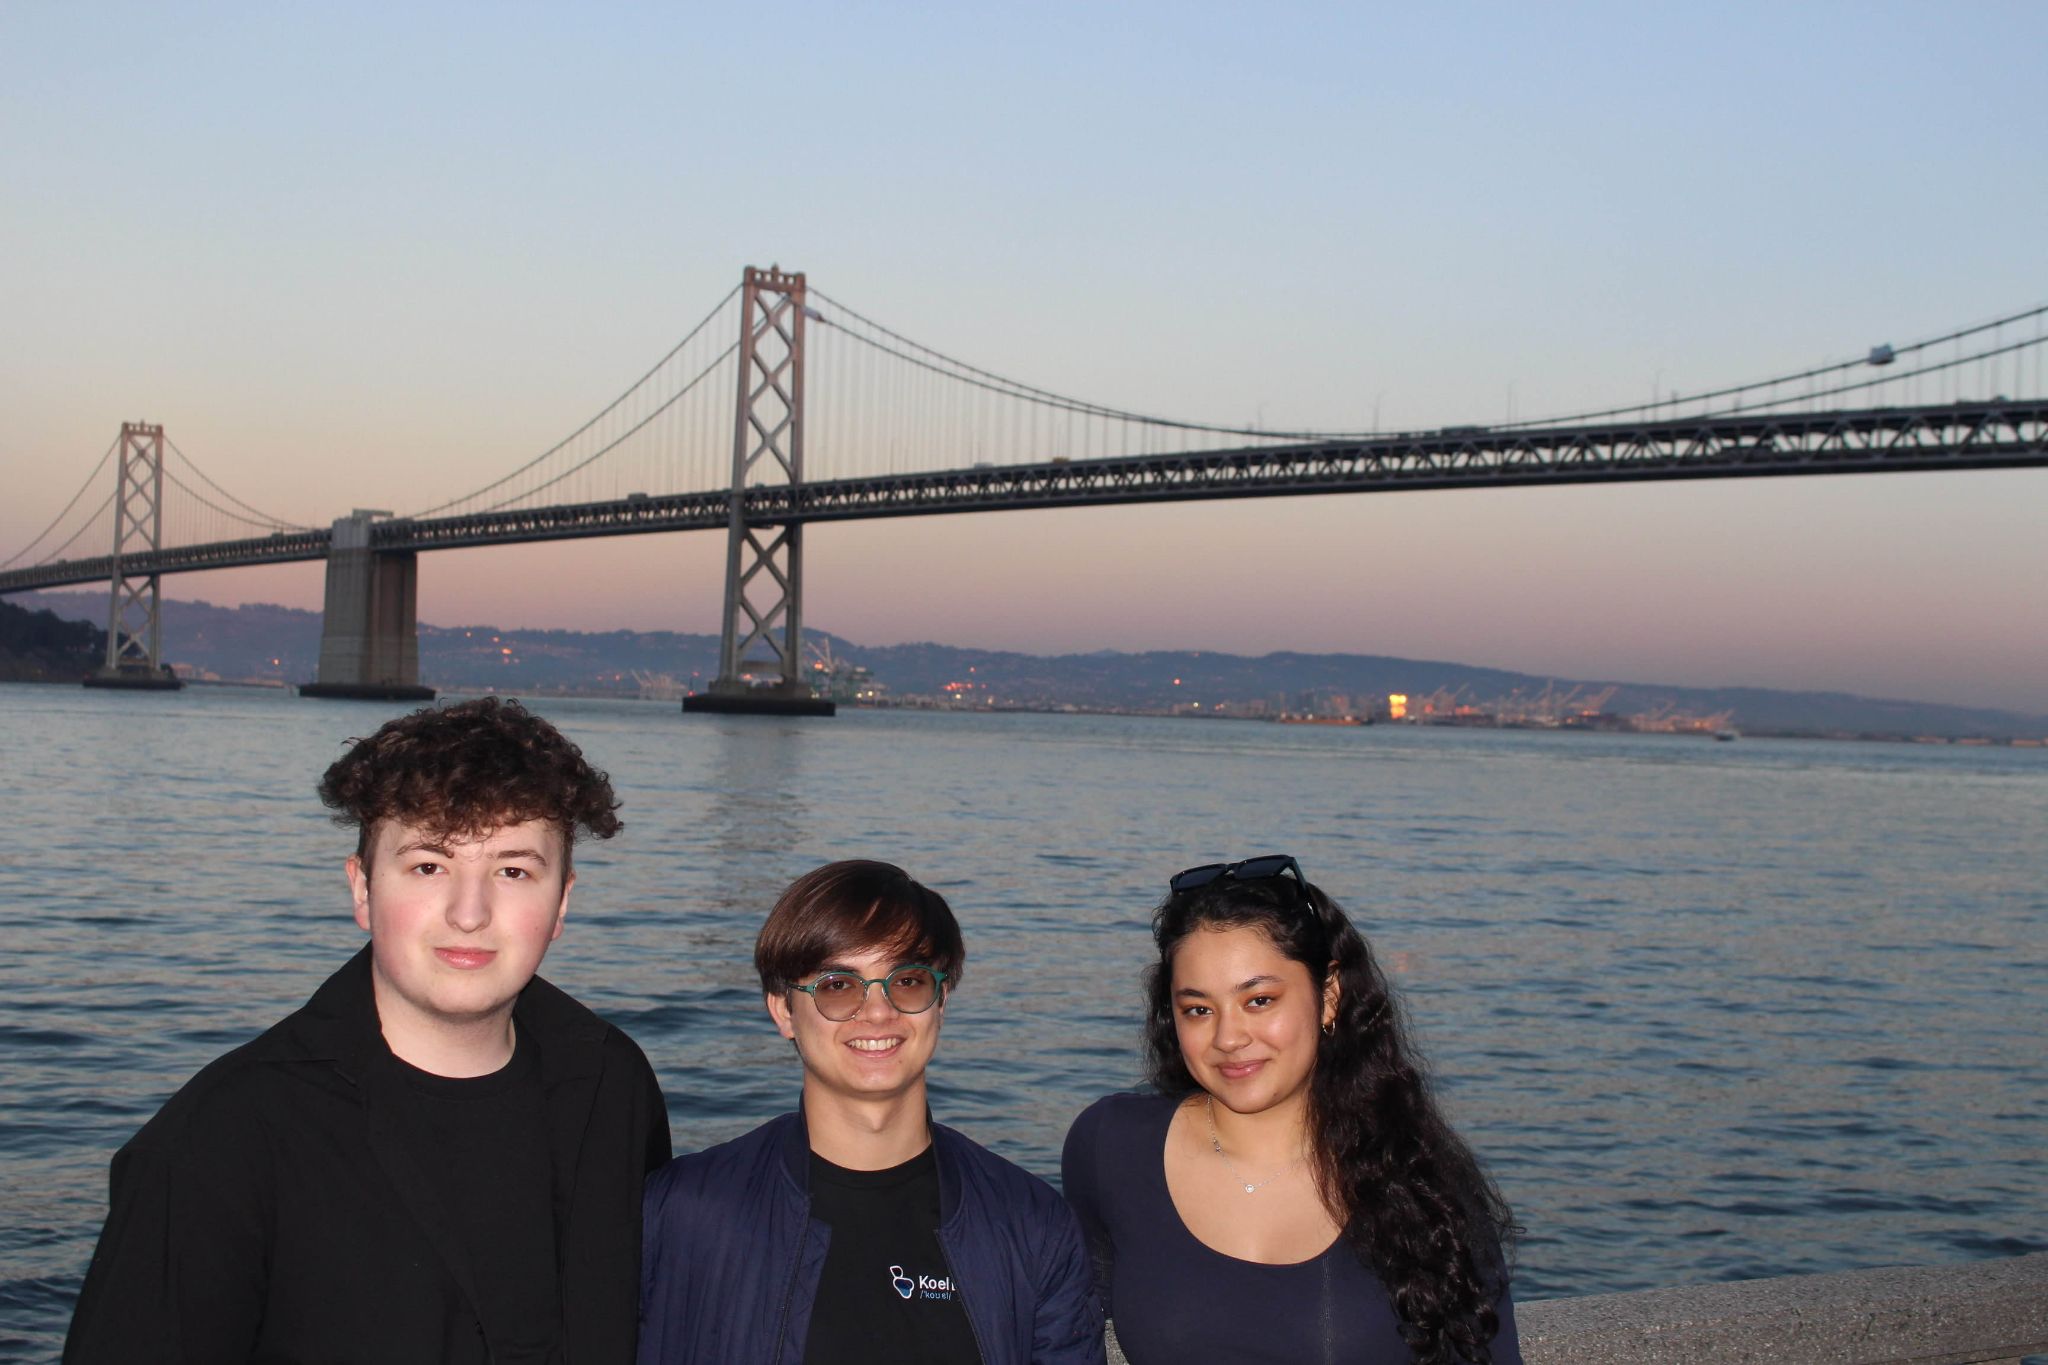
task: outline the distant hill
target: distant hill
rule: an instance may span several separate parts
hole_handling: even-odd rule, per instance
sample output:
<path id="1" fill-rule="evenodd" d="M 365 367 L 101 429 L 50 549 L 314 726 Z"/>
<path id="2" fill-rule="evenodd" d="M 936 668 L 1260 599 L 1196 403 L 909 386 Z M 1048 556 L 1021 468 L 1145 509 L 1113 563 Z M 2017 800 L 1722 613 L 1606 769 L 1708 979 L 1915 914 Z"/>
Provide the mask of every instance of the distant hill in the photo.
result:
<path id="1" fill-rule="evenodd" d="M 1262 701 L 1267 711 L 1343 709 L 1343 701 L 1360 712 L 1394 692 L 1416 699 L 1435 694 L 1481 704 L 1518 695 L 1527 699 L 1576 691 L 1589 700 L 1613 689 L 1600 708 L 1610 715 L 1639 716 L 1678 713 L 1699 717 L 1730 713 L 1729 723 L 1747 732 L 1855 737 L 1942 737 L 2048 738 L 2048 718 L 1997 710 L 1827 693 L 1751 688 L 1690 688 L 1672 685 L 1547 677 L 1445 662 L 1370 655 L 1281 652 L 1254 657 L 1210 651 L 1110 652 L 1045 657 L 1011 652 L 966 650 L 935 644 L 864 647 L 834 642 L 835 654 L 868 668 L 896 693 L 938 693 L 949 683 L 973 682 L 975 695 L 1122 710 L 1167 710 L 1199 699 L 1207 708 L 1226 701 L 1235 712 Z"/>
<path id="2" fill-rule="evenodd" d="M 1371 655 L 1282 652 L 1256 657 L 1210 651 L 1103 652 L 1053 656 L 958 648 L 932 643 L 869 647 L 813 630 L 808 636 L 846 664 L 867 668 L 892 697 L 969 698 L 976 704 L 1139 711 L 1187 709 L 1193 702 L 1239 714 L 1284 710 L 1372 710 L 1391 692 L 1474 703 L 1577 692 L 1610 715 L 1730 715 L 1729 723 L 1749 733 L 2012 738 L 2048 738 L 2048 717 L 1847 694 L 1552 678 L 1453 663 Z M 717 672 L 718 636 L 675 632 L 529 630 L 485 625 L 446 627 L 420 625 L 422 681 L 447 689 L 636 696 L 644 678 L 701 687 Z M 262 604 L 231 608 L 167 599 L 162 604 L 164 637 L 170 660 L 230 679 L 309 680 L 318 662 L 319 613 Z M 96 622 L 105 615 L 103 594 L 21 593 L 9 599 L 20 608 L 45 608 L 68 620 Z"/>
<path id="3" fill-rule="evenodd" d="M 632 671 L 669 675 L 687 684 L 694 673 L 707 678 L 717 673 L 718 636 L 654 632 L 587 632 L 502 629 L 491 625 L 440 627 L 423 623 L 418 627 L 423 681 L 436 687 L 634 695 L 639 690 Z M 319 612 L 265 604 L 230 607 L 166 598 L 160 604 L 166 660 L 231 680 L 310 681 L 317 670 L 322 622 Z M 19 593 L 5 600 L 79 621 L 104 621 L 105 594 L 82 592 Z"/>
<path id="4" fill-rule="evenodd" d="M 106 640 L 104 631 L 85 620 L 69 619 L 46 609 L 36 609 L 0 598 L 0 681 L 76 682 L 105 659 Z"/>

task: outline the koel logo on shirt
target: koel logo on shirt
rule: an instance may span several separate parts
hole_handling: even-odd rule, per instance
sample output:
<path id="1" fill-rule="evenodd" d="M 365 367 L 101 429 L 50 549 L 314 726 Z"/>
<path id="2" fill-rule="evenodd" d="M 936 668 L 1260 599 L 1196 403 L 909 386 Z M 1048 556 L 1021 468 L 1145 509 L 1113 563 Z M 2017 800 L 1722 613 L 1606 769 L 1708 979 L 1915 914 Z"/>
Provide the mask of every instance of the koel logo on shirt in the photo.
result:
<path id="1" fill-rule="evenodd" d="M 908 1301 L 915 1297 L 927 1300 L 951 1300 L 957 1290 L 950 1276 L 937 1276 L 926 1274 L 911 1276 L 899 1265 L 891 1265 L 889 1271 L 892 1286 L 901 1299 Z"/>

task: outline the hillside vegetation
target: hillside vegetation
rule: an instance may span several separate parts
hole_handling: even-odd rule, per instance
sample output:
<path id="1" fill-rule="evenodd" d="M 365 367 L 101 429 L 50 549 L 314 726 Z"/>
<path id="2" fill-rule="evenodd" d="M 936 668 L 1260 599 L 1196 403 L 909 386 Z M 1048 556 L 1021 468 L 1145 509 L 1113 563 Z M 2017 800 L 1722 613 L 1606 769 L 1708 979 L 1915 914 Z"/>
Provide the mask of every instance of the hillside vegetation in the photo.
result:
<path id="1" fill-rule="evenodd" d="M 50 610 L 29 610 L 0 598 L 0 681 L 76 682 L 103 660 L 106 646 L 105 632 L 88 622 L 63 619 Z"/>

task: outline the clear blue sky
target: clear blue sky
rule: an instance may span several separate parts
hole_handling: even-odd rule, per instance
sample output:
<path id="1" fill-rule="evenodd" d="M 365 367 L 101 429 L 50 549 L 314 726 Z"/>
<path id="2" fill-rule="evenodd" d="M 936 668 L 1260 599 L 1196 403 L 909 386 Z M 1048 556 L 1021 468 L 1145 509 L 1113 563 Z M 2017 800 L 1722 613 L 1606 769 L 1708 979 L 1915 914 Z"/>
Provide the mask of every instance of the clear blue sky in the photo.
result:
<path id="1" fill-rule="evenodd" d="M 553 443 L 636 376 L 735 282 L 742 265 L 778 262 L 915 337 L 1042 386 L 1174 416 L 1333 428 L 1494 420 L 1764 376 L 2048 301 L 2048 127 L 2038 90 L 2048 11 L 2039 5 L 1371 6 L 151 6 L 12 3 L 0 11 L 0 558 L 40 530 L 129 417 L 157 421 L 218 480 L 251 503 L 306 522 L 465 491 Z M 866 643 L 921 639 L 1035 650 L 1156 647 L 1347 650 L 1439 657 L 1575 676 L 1844 689 L 2048 710 L 2047 470 L 1595 490 L 1417 494 L 883 522 L 812 532 L 808 621 Z M 439 622 L 715 630 L 721 545 L 704 535 L 454 553 L 423 560 L 421 616 Z M 172 595 L 318 605 L 319 566 L 170 579 Z"/>

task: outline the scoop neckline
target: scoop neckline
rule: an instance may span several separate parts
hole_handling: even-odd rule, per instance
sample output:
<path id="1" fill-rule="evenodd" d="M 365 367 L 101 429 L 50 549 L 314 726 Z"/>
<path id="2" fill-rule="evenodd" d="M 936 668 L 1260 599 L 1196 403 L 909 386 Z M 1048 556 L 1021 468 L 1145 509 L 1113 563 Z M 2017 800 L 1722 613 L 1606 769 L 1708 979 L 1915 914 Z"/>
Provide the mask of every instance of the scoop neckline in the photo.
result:
<path id="1" fill-rule="evenodd" d="M 1185 1098 L 1162 1097 L 1167 1099 L 1164 1109 L 1165 1119 L 1158 1134 L 1158 1154 L 1154 1168 L 1160 1193 L 1173 1216 L 1174 1225 L 1184 1237 L 1205 1252 L 1226 1262 L 1276 1271 L 1293 1270 L 1312 1266 L 1327 1259 L 1344 1241 L 1342 1228 L 1322 1251 L 1302 1260 L 1290 1262 L 1268 1262 L 1239 1257 L 1222 1251 L 1206 1242 L 1189 1227 L 1174 1197 L 1165 1170 L 1166 1145 L 1169 1140 L 1173 1119 Z"/>

